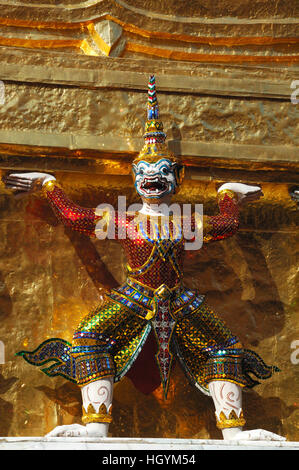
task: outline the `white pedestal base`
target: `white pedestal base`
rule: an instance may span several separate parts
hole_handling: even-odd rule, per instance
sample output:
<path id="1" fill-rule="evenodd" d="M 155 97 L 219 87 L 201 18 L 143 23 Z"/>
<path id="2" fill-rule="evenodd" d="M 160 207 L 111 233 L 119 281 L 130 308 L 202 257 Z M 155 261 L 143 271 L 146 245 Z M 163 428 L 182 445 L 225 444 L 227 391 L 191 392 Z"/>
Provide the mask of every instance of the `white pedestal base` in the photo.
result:
<path id="1" fill-rule="evenodd" d="M 70 438 L 56 437 L 52 438 L 40 437 L 0 437 L 0 450 L 72 450 L 115 451 L 123 450 L 128 451 L 136 450 L 149 451 L 155 450 L 178 451 L 225 450 L 299 450 L 299 442 L 273 441 L 233 441 L 213 440 L 191 439 L 171 439 L 137 438 L 88 438 L 76 437 Z"/>

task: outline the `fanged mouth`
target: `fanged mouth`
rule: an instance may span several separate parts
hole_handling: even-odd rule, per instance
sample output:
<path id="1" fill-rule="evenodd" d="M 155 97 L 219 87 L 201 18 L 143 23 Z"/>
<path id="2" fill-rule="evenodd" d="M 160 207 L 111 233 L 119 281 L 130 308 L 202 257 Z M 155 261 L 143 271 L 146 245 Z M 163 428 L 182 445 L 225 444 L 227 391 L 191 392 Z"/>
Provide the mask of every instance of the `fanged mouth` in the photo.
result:
<path id="1" fill-rule="evenodd" d="M 145 178 L 140 185 L 141 189 L 147 193 L 151 193 L 158 194 L 162 193 L 167 190 L 168 186 L 168 184 L 162 180 L 158 178 L 151 179 Z"/>

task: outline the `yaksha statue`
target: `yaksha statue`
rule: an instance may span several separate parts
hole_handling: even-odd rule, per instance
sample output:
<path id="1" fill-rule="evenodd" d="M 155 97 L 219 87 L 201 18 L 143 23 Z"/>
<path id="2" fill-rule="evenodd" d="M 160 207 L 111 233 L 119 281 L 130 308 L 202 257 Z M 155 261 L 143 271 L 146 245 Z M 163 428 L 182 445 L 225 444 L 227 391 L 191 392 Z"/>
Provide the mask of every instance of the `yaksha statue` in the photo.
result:
<path id="1" fill-rule="evenodd" d="M 187 241 L 182 228 L 188 221 L 191 233 L 202 230 L 204 244 L 233 236 L 238 231 L 240 206 L 262 196 L 261 187 L 238 183 L 225 183 L 218 190 L 219 215 L 198 217 L 196 213 L 180 217 L 169 211 L 172 196 L 177 192 L 183 180 L 184 168 L 179 159 L 170 152 L 165 142 L 166 137 L 159 115 L 154 76 L 151 75 L 148 86 L 147 118 L 144 137 L 145 143 L 139 155 L 132 163 L 136 191 L 143 201 L 138 213 L 102 211 L 81 207 L 70 200 L 52 175 L 41 173 L 13 173 L 6 177 L 7 188 L 27 192 L 34 190 L 39 185 L 60 221 L 68 227 L 94 238 L 105 224 L 124 248 L 127 258 L 127 278 L 124 284 L 108 292 L 103 303 L 80 322 L 74 334 L 72 344 L 57 338 L 46 340 L 33 351 L 22 351 L 17 353 L 31 364 L 38 366 L 49 364 L 43 371 L 50 376 L 61 376 L 78 384 L 82 393 L 82 425 L 58 426 L 48 436 L 107 436 L 109 424 L 112 420 L 113 384 L 127 374 L 140 389 L 150 391 L 162 384 L 166 397 L 174 357 L 179 361 L 190 383 L 213 398 L 215 408 L 216 422 L 225 439 L 285 439 L 265 430 L 243 431 L 245 420 L 242 408 L 242 389 L 254 386 L 258 383 L 252 376 L 262 379 L 270 378 L 277 367 L 266 365 L 256 352 L 244 348 L 239 340 L 205 302 L 205 296 L 183 284 L 183 262 L 184 248 Z"/>

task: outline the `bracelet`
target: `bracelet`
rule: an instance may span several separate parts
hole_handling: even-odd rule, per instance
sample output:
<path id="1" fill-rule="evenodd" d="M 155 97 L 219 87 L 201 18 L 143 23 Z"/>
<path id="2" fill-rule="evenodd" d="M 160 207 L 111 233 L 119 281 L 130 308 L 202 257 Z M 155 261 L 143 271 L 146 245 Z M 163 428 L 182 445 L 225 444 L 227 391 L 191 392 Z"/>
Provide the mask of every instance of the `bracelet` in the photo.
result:
<path id="1" fill-rule="evenodd" d="M 216 416 L 217 420 L 216 424 L 218 429 L 232 428 L 237 427 L 242 427 L 245 425 L 246 421 L 245 421 L 242 409 L 241 409 L 239 413 L 239 416 L 237 416 L 236 412 L 233 410 L 230 412 L 228 418 L 226 416 L 224 412 L 222 410 L 220 413 L 218 418 L 216 413 Z"/>
<path id="2" fill-rule="evenodd" d="M 220 191 L 217 196 L 218 200 L 218 201 L 222 201 L 226 195 L 232 199 L 238 201 L 238 197 L 237 193 L 232 190 L 228 189 L 224 189 Z"/>
<path id="3" fill-rule="evenodd" d="M 98 412 L 97 414 L 92 404 L 90 403 L 88 407 L 86 412 L 84 407 L 82 407 L 83 414 L 82 417 L 82 421 L 84 424 L 93 423 L 111 423 L 112 421 L 112 407 L 111 405 L 108 412 L 107 410 L 107 406 L 103 403 L 100 407 Z"/>
<path id="4" fill-rule="evenodd" d="M 42 187 L 42 192 L 46 197 L 47 193 L 48 192 L 52 192 L 55 188 L 55 187 L 59 186 L 56 182 L 56 180 L 50 180 L 46 182 L 45 182 Z"/>

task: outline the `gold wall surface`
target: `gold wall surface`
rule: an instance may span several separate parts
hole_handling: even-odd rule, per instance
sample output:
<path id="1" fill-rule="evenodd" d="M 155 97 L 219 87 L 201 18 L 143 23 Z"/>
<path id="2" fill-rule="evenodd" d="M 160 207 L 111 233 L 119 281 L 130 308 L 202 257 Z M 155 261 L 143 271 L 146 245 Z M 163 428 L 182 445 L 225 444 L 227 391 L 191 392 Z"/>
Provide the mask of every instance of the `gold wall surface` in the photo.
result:
<path id="1" fill-rule="evenodd" d="M 182 203 L 203 203 L 205 214 L 217 214 L 216 191 L 221 182 L 234 181 L 261 185 L 265 196 L 260 201 L 242 209 L 241 230 L 231 239 L 206 246 L 198 252 L 186 252 L 185 283 L 206 295 L 206 300 L 240 338 L 244 346 L 258 352 L 267 363 L 277 365 L 282 371 L 243 396 L 247 429 L 262 428 L 281 434 L 294 441 L 299 440 L 298 355 L 299 342 L 298 273 L 298 205 L 289 195 L 290 188 L 299 186 L 298 129 L 298 104 L 291 100 L 293 84 L 298 78 L 298 6 L 296 2 L 257 1 L 217 2 L 185 2 L 183 10 L 175 1 L 154 2 L 128 1 L 92 1 L 66 0 L 60 3 L 41 0 L 37 2 L 1 1 L 0 36 L 0 148 L 0 167 L 2 176 L 9 171 L 46 171 L 54 174 L 71 198 L 83 206 L 94 207 L 103 202 L 117 205 L 117 195 L 126 195 L 128 204 L 138 201 L 132 182 L 130 162 L 142 147 L 148 74 L 155 73 L 161 114 L 170 148 L 186 163 L 186 178 L 176 201 Z M 81 423 L 81 399 L 78 387 L 60 378 L 50 378 L 15 355 L 21 349 L 31 350 L 48 337 L 61 337 L 70 341 L 78 322 L 100 302 L 105 291 L 124 281 L 124 255 L 116 241 L 91 240 L 67 229 L 58 223 L 45 200 L 38 194 L 18 199 L 2 186 L 0 202 L 0 340 L 4 346 L 5 360 L 0 366 L 0 436 L 42 436 L 59 424 Z M 143 396 L 126 377 L 115 386 L 111 437 L 222 438 L 216 427 L 212 400 L 189 386 L 178 364 L 174 370 L 168 399 L 164 402 L 161 389 Z"/>

